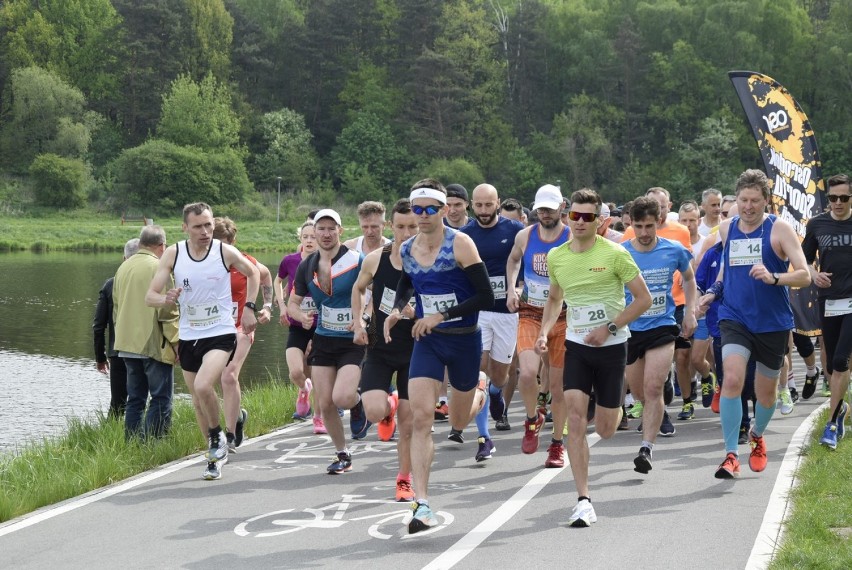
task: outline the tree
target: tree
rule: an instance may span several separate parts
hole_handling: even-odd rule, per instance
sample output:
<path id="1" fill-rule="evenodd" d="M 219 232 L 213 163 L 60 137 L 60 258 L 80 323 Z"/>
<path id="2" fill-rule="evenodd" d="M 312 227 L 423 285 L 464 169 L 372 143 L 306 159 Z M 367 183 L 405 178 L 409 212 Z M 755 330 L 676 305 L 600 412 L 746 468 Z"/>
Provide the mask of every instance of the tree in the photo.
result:
<path id="1" fill-rule="evenodd" d="M 218 83 L 212 74 L 208 74 L 199 84 L 186 75 L 182 75 L 173 81 L 169 93 L 163 97 L 162 113 L 157 129 L 157 135 L 161 138 L 182 146 L 194 146 L 206 150 L 238 147 L 240 123 L 231 106 L 230 93 L 226 87 Z"/>
<path id="2" fill-rule="evenodd" d="M 233 37 L 233 19 L 226 9 L 223 0 L 186 0 L 193 34 L 189 50 L 190 58 L 190 74 L 198 80 L 212 74 L 218 81 L 225 82 L 229 79 L 231 45 Z"/>
<path id="3" fill-rule="evenodd" d="M 278 111 L 264 114 L 259 125 L 263 142 L 257 154 L 251 178 L 259 185 L 271 186 L 279 175 L 282 180 L 286 188 L 297 189 L 306 187 L 319 173 L 319 158 L 312 144 L 312 135 L 306 126 L 304 117 L 295 111 L 288 109 L 282 109 Z"/>
<path id="4" fill-rule="evenodd" d="M 88 172 L 86 164 L 80 160 L 61 157 L 54 154 L 41 154 L 35 158 L 30 166 L 29 171 L 34 183 L 36 205 L 73 209 L 83 206 L 85 202 L 85 193 L 84 189 Z"/>
<path id="5" fill-rule="evenodd" d="M 60 126 L 60 119 L 66 118 L 73 122 L 82 120 L 85 98 L 80 91 L 64 82 L 54 74 L 35 66 L 15 70 L 12 75 L 11 86 L 11 107 L 8 120 L 3 128 L 0 138 L 4 161 L 13 171 L 24 172 L 35 156 L 46 151 L 50 143 L 56 136 Z"/>
<path id="6" fill-rule="evenodd" d="M 458 183 L 471 190 L 484 180 L 483 174 L 478 166 L 462 158 L 443 159 L 439 158 L 433 160 L 417 169 L 418 174 L 417 178 L 433 178 L 438 180 L 445 185 L 453 183 Z M 412 180 L 410 186 L 417 180 Z"/>
<path id="7" fill-rule="evenodd" d="M 689 185 L 674 189 L 673 198 L 688 199 L 694 198 L 698 192 L 708 187 L 729 188 L 741 169 L 740 164 L 735 160 L 737 145 L 737 137 L 729 122 L 730 113 L 716 117 L 708 117 L 701 121 L 700 131 L 691 142 L 682 144 L 679 149 L 678 156 L 690 181 Z"/>

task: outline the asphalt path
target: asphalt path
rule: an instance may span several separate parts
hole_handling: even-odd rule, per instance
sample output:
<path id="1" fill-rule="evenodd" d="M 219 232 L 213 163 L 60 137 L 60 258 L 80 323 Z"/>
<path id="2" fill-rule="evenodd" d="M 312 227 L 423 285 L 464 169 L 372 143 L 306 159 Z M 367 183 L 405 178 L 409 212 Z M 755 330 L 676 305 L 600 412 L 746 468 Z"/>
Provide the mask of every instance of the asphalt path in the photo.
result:
<path id="1" fill-rule="evenodd" d="M 309 423 L 291 425 L 271 434 L 245 441 L 223 470 L 220 481 L 203 481 L 204 463 L 198 455 L 0 525 L 0 558 L 5 568 L 332 568 L 517 568 L 549 564 L 579 568 L 658 567 L 721 568 L 759 568 L 769 559 L 786 502 L 784 498 L 808 427 L 806 419 L 826 400 L 818 395 L 808 401 L 800 400 L 791 416 L 777 411 L 766 433 L 769 464 L 764 473 L 752 473 L 747 466 L 748 446 L 740 446 L 742 476 L 733 482 L 712 477 L 724 455 L 718 416 L 698 405 L 693 421 L 675 421 L 676 436 L 658 439 L 649 475 L 635 473 L 632 461 L 639 447 L 638 420 L 631 420 L 631 430 L 603 441 L 590 430 L 590 488 L 599 521 L 587 529 L 569 528 L 566 522 L 577 497 L 570 469 L 543 469 L 550 426 L 546 424 L 538 453 L 526 456 L 520 451 L 523 411 L 517 401 L 510 407 L 511 432 L 491 432 L 498 451 L 491 460 L 476 463 L 475 425 L 468 428 L 464 445 L 447 441 L 448 423 L 435 423 L 436 452 L 430 487 L 430 502 L 442 525 L 410 537 L 403 526 L 409 505 L 393 501 L 397 465 L 394 444 L 378 441 L 374 427 L 365 439 L 352 444 L 354 470 L 341 476 L 325 474 L 334 452 L 328 437 L 313 435 Z M 674 404 L 667 409 L 673 418 L 680 409 Z M 797 379 L 805 376 L 797 362 Z"/>

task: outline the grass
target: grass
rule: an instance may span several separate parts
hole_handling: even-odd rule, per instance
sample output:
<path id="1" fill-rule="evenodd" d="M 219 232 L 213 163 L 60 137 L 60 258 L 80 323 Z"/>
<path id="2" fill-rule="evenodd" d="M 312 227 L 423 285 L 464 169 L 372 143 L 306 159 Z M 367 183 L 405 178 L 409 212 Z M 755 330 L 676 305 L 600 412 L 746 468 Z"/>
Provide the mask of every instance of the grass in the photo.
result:
<path id="1" fill-rule="evenodd" d="M 785 524 L 785 533 L 783 543 L 769 567 L 772 570 L 780 570 L 805 568 L 812 569 L 836 569 L 852 567 L 852 483 L 852 441 L 841 442 L 835 451 L 819 445 L 818 441 L 822 434 L 822 428 L 830 417 L 827 409 L 820 417 L 812 434 L 808 446 L 803 449 L 804 460 L 798 474 L 799 484 L 792 492 L 793 510 Z M 852 433 L 845 438 L 852 439 Z"/>
<path id="2" fill-rule="evenodd" d="M 0 522 L 4 522 L 49 505 L 78 496 L 203 450 L 206 446 L 197 426 L 191 402 L 187 399 L 175 399 L 172 426 L 168 435 L 161 440 L 125 442 L 123 421 L 102 417 L 93 420 L 69 419 L 67 434 L 27 444 L 18 454 L 0 457 Z M 278 429 L 294 410 L 296 390 L 291 384 L 272 378 L 268 382 L 243 391 L 243 404 L 251 414 L 246 426 L 246 436 L 251 437 Z"/>

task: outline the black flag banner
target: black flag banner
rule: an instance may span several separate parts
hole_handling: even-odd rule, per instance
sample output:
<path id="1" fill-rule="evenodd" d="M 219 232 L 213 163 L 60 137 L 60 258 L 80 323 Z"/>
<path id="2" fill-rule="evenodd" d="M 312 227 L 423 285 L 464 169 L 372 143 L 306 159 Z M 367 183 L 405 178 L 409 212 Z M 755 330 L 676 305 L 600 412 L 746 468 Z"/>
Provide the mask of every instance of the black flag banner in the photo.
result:
<path id="1" fill-rule="evenodd" d="M 729 75 L 749 122 L 763 160 L 765 172 L 769 178 L 772 197 L 772 206 L 779 217 L 791 224 L 800 237 L 804 238 L 807 220 L 824 211 L 826 206 L 825 185 L 815 137 L 807 117 L 797 102 L 783 86 L 773 79 L 760 73 L 747 71 L 730 71 Z M 815 289 L 812 285 L 804 289 L 791 289 L 791 302 L 795 316 L 797 332 L 811 336 L 822 334 Z"/>

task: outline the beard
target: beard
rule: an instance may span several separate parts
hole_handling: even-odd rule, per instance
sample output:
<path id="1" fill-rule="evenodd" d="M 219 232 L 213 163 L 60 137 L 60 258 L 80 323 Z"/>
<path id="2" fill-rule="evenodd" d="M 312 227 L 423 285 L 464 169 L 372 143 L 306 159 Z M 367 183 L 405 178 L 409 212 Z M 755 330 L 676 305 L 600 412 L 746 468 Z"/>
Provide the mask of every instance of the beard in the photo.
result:
<path id="1" fill-rule="evenodd" d="M 480 224 L 484 226 L 488 226 L 495 220 L 497 216 L 497 212 L 496 211 L 491 214 L 487 215 L 477 215 L 476 217 Z"/>

